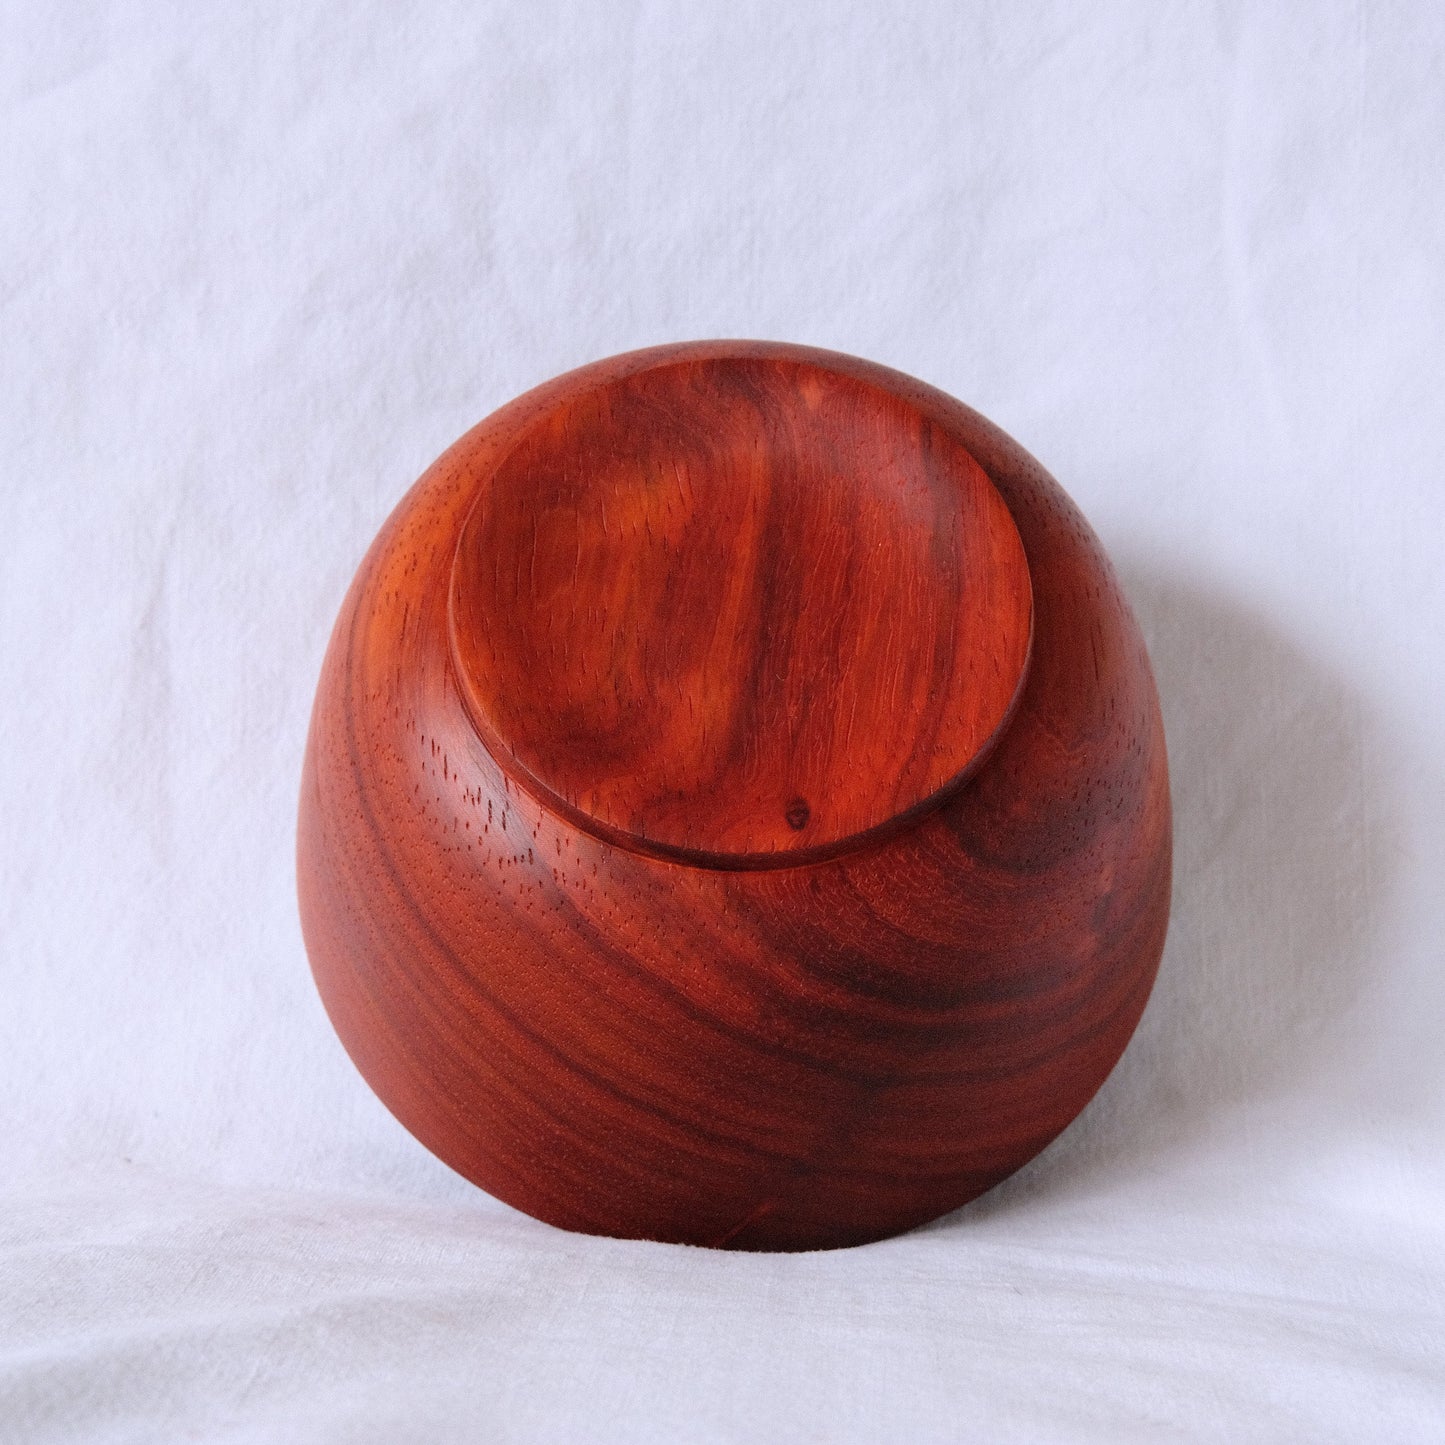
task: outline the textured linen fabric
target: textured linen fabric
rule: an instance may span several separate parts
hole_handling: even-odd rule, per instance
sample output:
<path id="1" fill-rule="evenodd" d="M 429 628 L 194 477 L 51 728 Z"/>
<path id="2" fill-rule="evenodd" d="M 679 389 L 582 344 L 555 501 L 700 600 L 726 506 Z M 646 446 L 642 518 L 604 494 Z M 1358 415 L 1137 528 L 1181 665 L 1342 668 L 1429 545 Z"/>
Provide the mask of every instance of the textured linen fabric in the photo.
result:
<path id="1" fill-rule="evenodd" d="M 0 15 L 0 1293 L 0 1441 L 497 1441 L 1438 1440 L 1445 1437 L 1445 389 L 1445 11 L 1436 5 L 848 4 L 65 5 L 12 0 Z M 295 801 L 309 704 L 329 628 L 358 558 L 408 484 L 459 433 L 526 386 L 601 355 L 667 340 L 725 335 L 794 340 L 867 355 L 973 403 L 1033 451 L 1081 504 L 1113 556 L 1151 644 L 1171 742 L 1177 842 L 1175 917 L 1157 989 L 1136 1040 L 1097 1100 L 1051 1150 L 987 1198 L 909 1237 L 840 1253 L 750 1257 L 564 1235 L 487 1199 L 421 1150 L 368 1092 L 331 1033 L 305 967 L 292 883 Z"/>

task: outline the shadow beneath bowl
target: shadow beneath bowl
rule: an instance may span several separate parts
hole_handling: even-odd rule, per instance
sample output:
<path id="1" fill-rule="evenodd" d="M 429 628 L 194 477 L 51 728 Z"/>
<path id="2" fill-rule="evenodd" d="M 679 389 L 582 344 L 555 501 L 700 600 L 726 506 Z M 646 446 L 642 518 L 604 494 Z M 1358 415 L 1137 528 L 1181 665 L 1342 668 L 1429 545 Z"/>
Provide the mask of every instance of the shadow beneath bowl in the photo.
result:
<path id="1" fill-rule="evenodd" d="M 1232 1111 L 1318 1088 L 1337 1052 L 1331 1042 L 1368 982 L 1374 930 L 1393 884 L 1380 860 L 1392 858 L 1393 812 L 1365 778 L 1364 763 L 1376 731 L 1359 695 L 1264 618 L 1207 584 L 1125 561 L 1118 572 L 1147 641 L 1162 701 L 1169 750 L 1175 821 L 1174 898 L 1168 942 L 1151 1002 L 1125 1055 L 1093 1102 L 1059 1139 L 1016 1175 L 935 1227 L 958 1227 L 1029 1199 L 1151 1167 L 1199 1142 Z"/>

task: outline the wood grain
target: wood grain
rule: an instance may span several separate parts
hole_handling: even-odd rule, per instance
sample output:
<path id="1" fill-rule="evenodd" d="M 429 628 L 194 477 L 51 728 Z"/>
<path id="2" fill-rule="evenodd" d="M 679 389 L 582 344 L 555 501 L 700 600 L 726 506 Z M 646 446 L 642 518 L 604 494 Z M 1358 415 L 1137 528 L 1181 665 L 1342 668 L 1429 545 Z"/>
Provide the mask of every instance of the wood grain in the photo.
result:
<path id="1" fill-rule="evenodd" d="M 451 577 L 452 648 L 463 693 L 490 751 L 535 794 L 612 840 L 725 867 L 801 861 L 906 817 L 977 764 L 1004 722 L 1021 686 L 1031 633 L 1031 594 L 1023 549 L 1003 501 L 966 450 L 889 392 L 808 362 L 728 356 L 660 364 L 569 396 L 532 425 L 478 488 Z"/>
<path id="2" fill-rule="evenodd" d="M 323 668 L 307 749 L 297 847 L 302 922 L 315 977 L 342 1041 L 379 1096 L 428 1147 L 477 1184 L 538 1217 L 574 1230 L 733 1247 L 798 1249 L 860 1243 L 952 1210 L 1022 1165 L 1076 1116 L 1115 1063 L 1144 1008 L 1164 940 L 1170 888 L 1170 813 L 1164 740 L 1147 655 L 1106 559 L 1079 513 L 1035 461 L 974 411 L 921 383 L 858 359 L 770 343 L 715 342 L 633 352 L 554 380 L 503 408 L 449 450 L 405 497 L 366 556 L 345 602 Z"/>

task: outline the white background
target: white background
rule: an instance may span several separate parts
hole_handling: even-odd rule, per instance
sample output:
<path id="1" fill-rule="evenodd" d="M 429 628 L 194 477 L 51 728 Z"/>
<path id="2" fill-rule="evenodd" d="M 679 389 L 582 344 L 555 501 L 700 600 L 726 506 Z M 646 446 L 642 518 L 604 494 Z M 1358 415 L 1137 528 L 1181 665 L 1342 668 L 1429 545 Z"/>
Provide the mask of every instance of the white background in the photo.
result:
<path id="1" fill-rule="evenodd" d="M 26 1440 L 526 1441 L 1439 1440 L 1445 1433 L 1445 526 L 1445 9 L 1412 4 L 484 4 L 69 5 L 11 0 L 0 17 L 0 1439 Z M 294 809 L 308 707 L 330 625 L 361 552 L 413 477 L 462 431 L 517 392 L 564 369 L 630 347 L 708 335 L 787 339 L 859 353 L 922 377 L 982 409 L 1042 459 L 1083 507 L 1114 557 L 1149 638 L 1167 714 L 1177 812 L 1176 914 L 1157 990 L 1135 1043 L 1093 1107 L 1046 1155 L 984 1201 L 906 1239 L 825 1256 L 747 1257 L 563 1235 L 494 1203 L 435 1163 L 373 1100 L 332 1035 L 308 977 L 292 895 Z"/>

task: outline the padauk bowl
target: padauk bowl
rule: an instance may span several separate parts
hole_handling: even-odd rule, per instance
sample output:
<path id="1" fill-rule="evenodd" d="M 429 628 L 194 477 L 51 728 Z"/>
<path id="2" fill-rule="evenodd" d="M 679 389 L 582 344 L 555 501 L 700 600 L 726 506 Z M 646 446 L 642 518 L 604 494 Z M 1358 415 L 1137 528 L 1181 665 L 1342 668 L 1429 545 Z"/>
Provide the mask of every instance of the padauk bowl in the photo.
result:
<path id="1" fill-rule="evenodd" d="M 571 1230 L 736 1248 L 806 1249 L 876 1240 L 954 1209 L 1020 1167 L 1074 1119 L 1117 1061 L 1145 1006 L 1164 941 L 1170 894 L 1171 821 L 1164 735 L 1145 646 L 1098 540 L 1060 488 L 1025 451 L 971 409 L 922 383 L 859 359 L 779 343 L 706 342 L 628 353 L 559 377 L 503 407 L 445 453 L 402 500 L 363 562 L 342 608 L 322 671 L 306 754 L 299 823 L 299 892 L 305 940 L 323 1002 L 356 1066 L 400 1121 L 451 1167 L 517 1208 Z"/>

